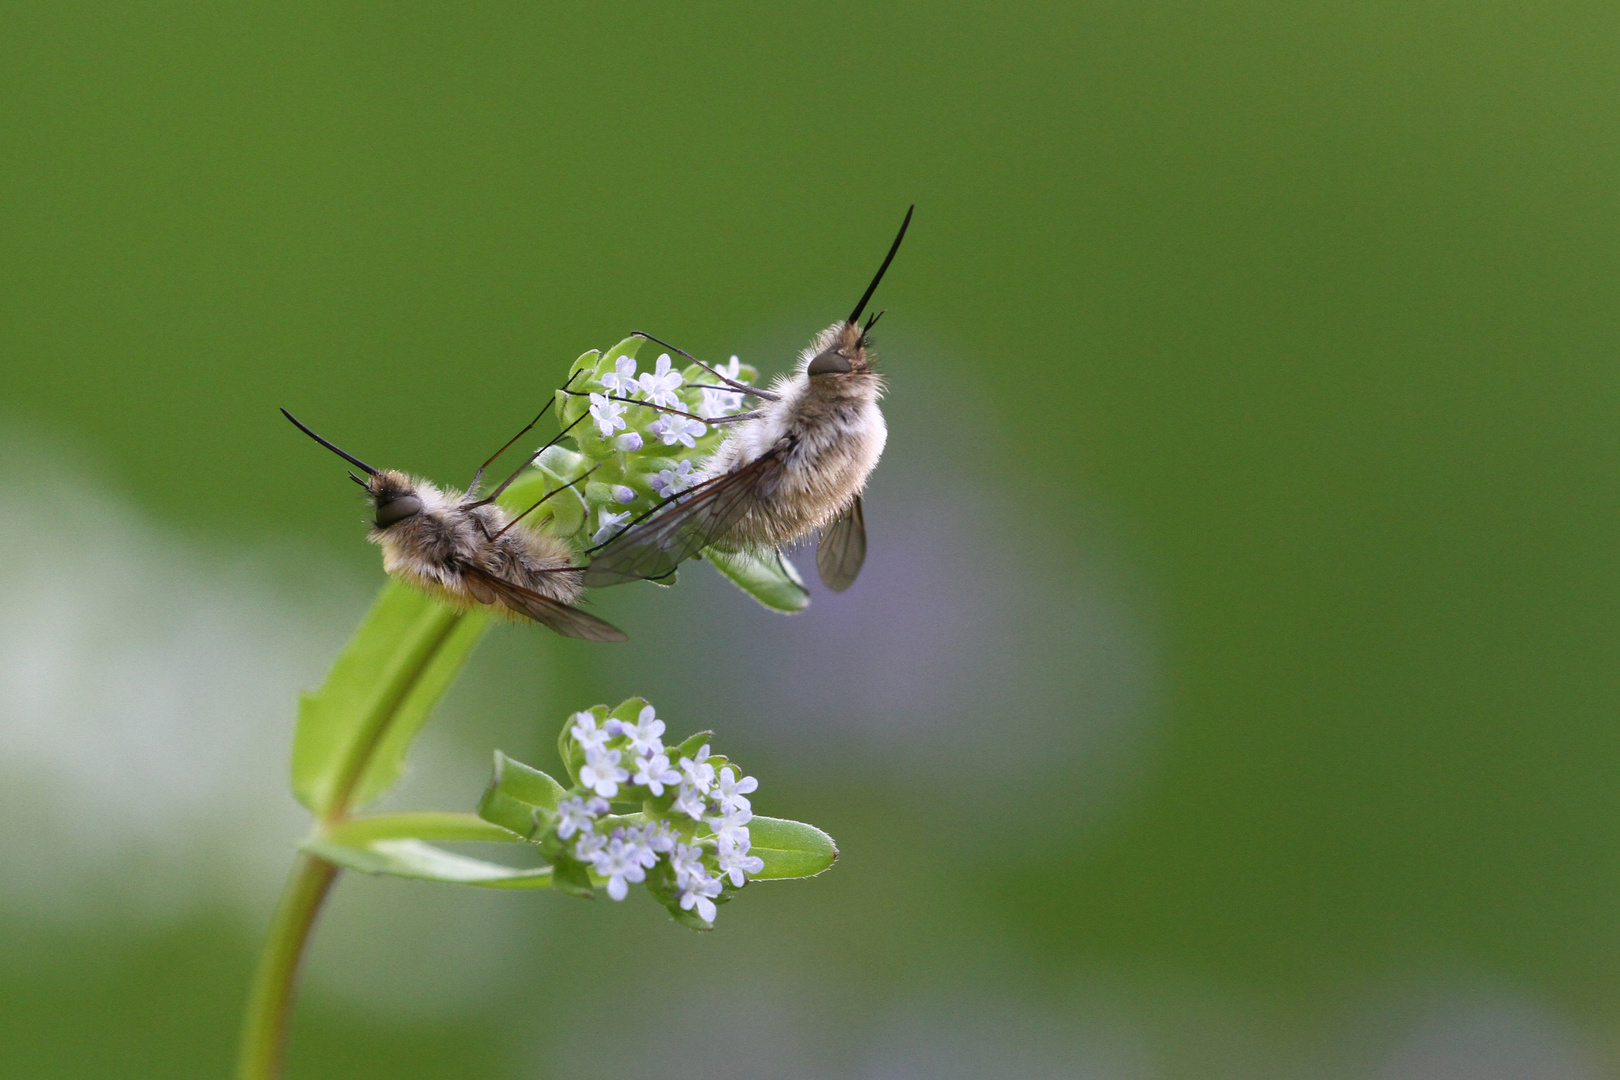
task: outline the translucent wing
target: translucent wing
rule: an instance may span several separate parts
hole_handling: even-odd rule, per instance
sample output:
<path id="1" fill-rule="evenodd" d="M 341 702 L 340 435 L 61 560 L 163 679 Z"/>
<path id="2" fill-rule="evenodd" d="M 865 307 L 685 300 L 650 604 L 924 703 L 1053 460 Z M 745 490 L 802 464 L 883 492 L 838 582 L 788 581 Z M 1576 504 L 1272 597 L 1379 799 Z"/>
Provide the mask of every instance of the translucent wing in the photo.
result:
<path id="1" fill-rule="evenodd" d="M 545 596 L 477 568 L 470 568 L 465 571 L 469 592 L 479 599 L 490 594 L 509 609 L 543 624 L 562 635 L 595 642 L 622 642 L 628 639 L 623 632 L 605 621 L 581 610 Z"/>
<path id="2" fill-rule="evenodd" d="M 775 449 L 736 471 L 703 482 L 606 542 L 594 554 L 582 582 L 589 587 L 599 587 L 631 581 L 666 577 L 682 562 L 721 538 L 753 507 L 776 490 L 781 478 L 783 465 Z"/>
<path id="3" fill-rule="evenodd" d="M 818 542 L 816 557 L 817 568 L 822 582 L 833 591 L 844 591 L 853 584 L 863 564 L 867 547 L 866 533 L 861 499 L 858 495 L 849 507 L 824 530 Z"/>

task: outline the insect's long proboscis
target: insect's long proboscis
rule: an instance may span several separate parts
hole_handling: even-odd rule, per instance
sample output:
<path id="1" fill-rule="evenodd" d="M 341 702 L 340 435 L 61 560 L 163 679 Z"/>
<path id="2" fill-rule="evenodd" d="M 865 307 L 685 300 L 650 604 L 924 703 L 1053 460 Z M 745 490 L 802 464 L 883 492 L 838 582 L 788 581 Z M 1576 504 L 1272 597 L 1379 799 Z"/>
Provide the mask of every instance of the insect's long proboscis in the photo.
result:
<path id="1" fill-rule="evenodd" d="M 894 258 L 905 235 L 915 209 L 915 203 L 909 208 L 888 253 L 876 274 L 847 321 L 851 326 L 857 322 Z"/>
<path id="2" fill-rule="evenodd" d="M 334 444 L 317 434 L 291 414 L 287 409 L 279 409 L 285 417 L 312 439 L 368 474 L 373 476 L 377 474 L 378 470 L 338 447 Z"/>

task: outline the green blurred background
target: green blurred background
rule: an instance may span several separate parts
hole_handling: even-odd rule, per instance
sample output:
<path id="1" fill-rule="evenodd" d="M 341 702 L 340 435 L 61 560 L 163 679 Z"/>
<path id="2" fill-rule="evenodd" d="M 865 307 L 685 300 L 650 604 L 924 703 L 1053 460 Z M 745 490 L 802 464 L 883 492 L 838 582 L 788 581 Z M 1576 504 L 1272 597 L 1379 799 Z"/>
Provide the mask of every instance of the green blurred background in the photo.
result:
<path id="1" fill-rule="evenodd" d="M 750 889 L 707 936 L 678 929 L 642 894 L 621 905 L 346 878 L 315 941 L 290 1055 L 292 1078 L 587 1077 L 1612 1077 L 1620 1063 L 1620 228 L 1620 10 L 1612 4 L 1395 3 L 634 5 L 549 11 L 523 4 L 9 4 L 0 10 L 0 1034 L 0 1077 L 223 1076 L 253 955 L 302 821 L 284 788 L 295 689 L 314 684 L 382 579 L 343 471 L 276 416 L 283 404 L 361 457 L 455 483 L 524 421 L 578 354 L 644 328 L 710 358 L 735 354 L 771 373 L 857 297 L 910 201 L 918 218 L 879 298 L 892 439 L 868 500 L 873 557 L 860 584 L 792 619 L 767 614 L 700 566 L 668 593 L 640 585 L 602 594 L 595 608 L 632 632 L 631 646 L 592 649 L 526 628 L 493 633 L 441 712 L 395 805 L 470 808 L 496 745 L 541 765 L 566 711 L 642 692 L 679 732 L 713 726 L 762 783 L 755 807 L 827 827 L 844 856 L 822 879 Z"/>

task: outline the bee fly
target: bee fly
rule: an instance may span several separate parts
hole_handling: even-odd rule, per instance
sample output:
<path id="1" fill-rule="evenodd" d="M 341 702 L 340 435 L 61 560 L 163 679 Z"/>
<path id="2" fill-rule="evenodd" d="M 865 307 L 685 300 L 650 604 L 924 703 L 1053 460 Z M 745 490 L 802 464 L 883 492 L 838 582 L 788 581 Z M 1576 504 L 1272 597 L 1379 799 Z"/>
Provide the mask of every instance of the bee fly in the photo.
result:
<path id="1" fill-rule="evenodd" d="M 820 578 L 831 590 L 844 591 L 855 581 L 863 563 L 867 547 L 861 492 L 885 445 L 886 426 L 877 402 L 885 386 L 868 353 L 869 333 L 882 311 L 860 324 L 859 319 L 898 250 L 915 207 L 910 208 L 880 268 L 849 317 L 822 331 L 802 354 L 797 373 L 776 379 L 769 391 L 736 382 L 686 353 L 646 334 L 638 334 L 693 361 L 725 384 L 724 388 L 755 397 L 762 403 L 754 410 L 705 422 L 735 424 L 690 489 L 676 494 L 594 550 L 582 582 L 587 586 L 604 586 L 631 580 L 661 578 L 708 545 L 724 550 L 777 549 L 820 529 L 816 560 Z"/>
<path id="2" fill-rule="evenodd" d="M 558 538 L 522 523 L 522 519 L 547 499 L 585 477 L 551 491 L 522 513 L 512 517 L 494 501 L 538 455 L 538 451 L 486 498 L 475 498 L 484 469 L 539 421 L 539 416 L 481 466 L 465 494 L 392 470 L 377 470 L 320 436 L 282 408 L 283 415 L 307 435 L 366 474 L 364 481 L 350 471 L 349 477 L 365 489 L 375 508 L 374 526 L 367 539 L 383 548 L 385 571 L 461 608 L 480 606 L 511 616 L 532 618 L 563 635 L 598 642 L 622 642 L 627 635 L 610 624 L 573 606 L 582 593 L 581 568 L 573 565 L 572 550 Z"/>

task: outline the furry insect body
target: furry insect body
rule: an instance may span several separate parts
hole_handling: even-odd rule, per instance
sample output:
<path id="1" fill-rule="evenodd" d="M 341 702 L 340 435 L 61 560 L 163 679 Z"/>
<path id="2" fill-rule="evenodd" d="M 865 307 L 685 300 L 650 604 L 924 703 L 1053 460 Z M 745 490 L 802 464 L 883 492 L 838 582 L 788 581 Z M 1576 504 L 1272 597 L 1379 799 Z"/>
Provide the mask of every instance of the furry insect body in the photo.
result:
<path id="1" fill-rule="evenodd" d="M 859 318 L 898 249 L 912 215 L 909 210 L 887 256 L 850 317 L 827 328 L 802 354 L 796 371 L 763 391 L 736 383 L 708 368 L 733 390 L 751 394 L 762 402 L 756 410 L 727 420 L 728 434 L 690 489 L 676 495 L 596 549 L 583 581 L 590 587 L 669 575 L 680 562 L 711 546 L 721 551 L 776 550 L 820 529 L 816 566 L 825 585 L 840 592 L 852 585 L 865 559 L 866 539 L 861 493 L 885 446 L 887 431 L 878 403 L 885 387 L 869 356 L 869 332 L 881 313 L 861 325 Z"/>
<path id="2" fill-rule="evenodd" d="M 391 470 L 376 470 L 324 440 L 283 410 L 287 418 L 317 441 L 365 471 L 366 480 L 350 475 L 365 489 L 375 508 L 374 524 L 367 537 L 383 549 L 385 571 L 459 608 L 483 607 L 510 618 L 530 618 L 564 635 L 599 642 L 624 641 L 626 636 L 612 625 L 575 607 L 582 593 L 582 567 L 573 565 L 573 552 L 562 540 L 513 518 L 491 498 L 481 499 Z"/>
<path id="3" fill-rule="evenodd" d="M 516 619 L 525 614 L 506 608 L 472 571 L 495 576 L 562 604 L 576 604 L 583 592 L 569 546 L 554 537 L 519 524 L 509 529 L 510 516 L 495 503 L 468 508 L 462 493 L 451 488 L 442 491 L 431 483 L 393 471 L 385 471 L 372 478 L 369 491 L 378 508 L 380 521 L 386 508 L 402 500 L 416 500 L 421 510 L 386 525 L 372 528 L 367 539 L 383 548 L 384 569 L 458 606 L 489 605 Z"/>
<path id="4" fill-rule="evenodd" d="M 738 472 L 768 456 L 782 463 L 716 545 L 722 549 L 777 548 L 793 543 L 847 513 L 861 493 L 884 448 L 888 431 L 878 403 L 884 389 L 883 378 L 873 370 L 859 326 L 840 321 L 821 333 L 802 354 L 796 374 L 775 380 L 770 390 L 779 397 L 760 406 L 759 417 L 736 424 L 703 469 L 699 482 Z M 847 357 L 851 371 L 810 376 L 805 369 L 830 352 Z"/>

